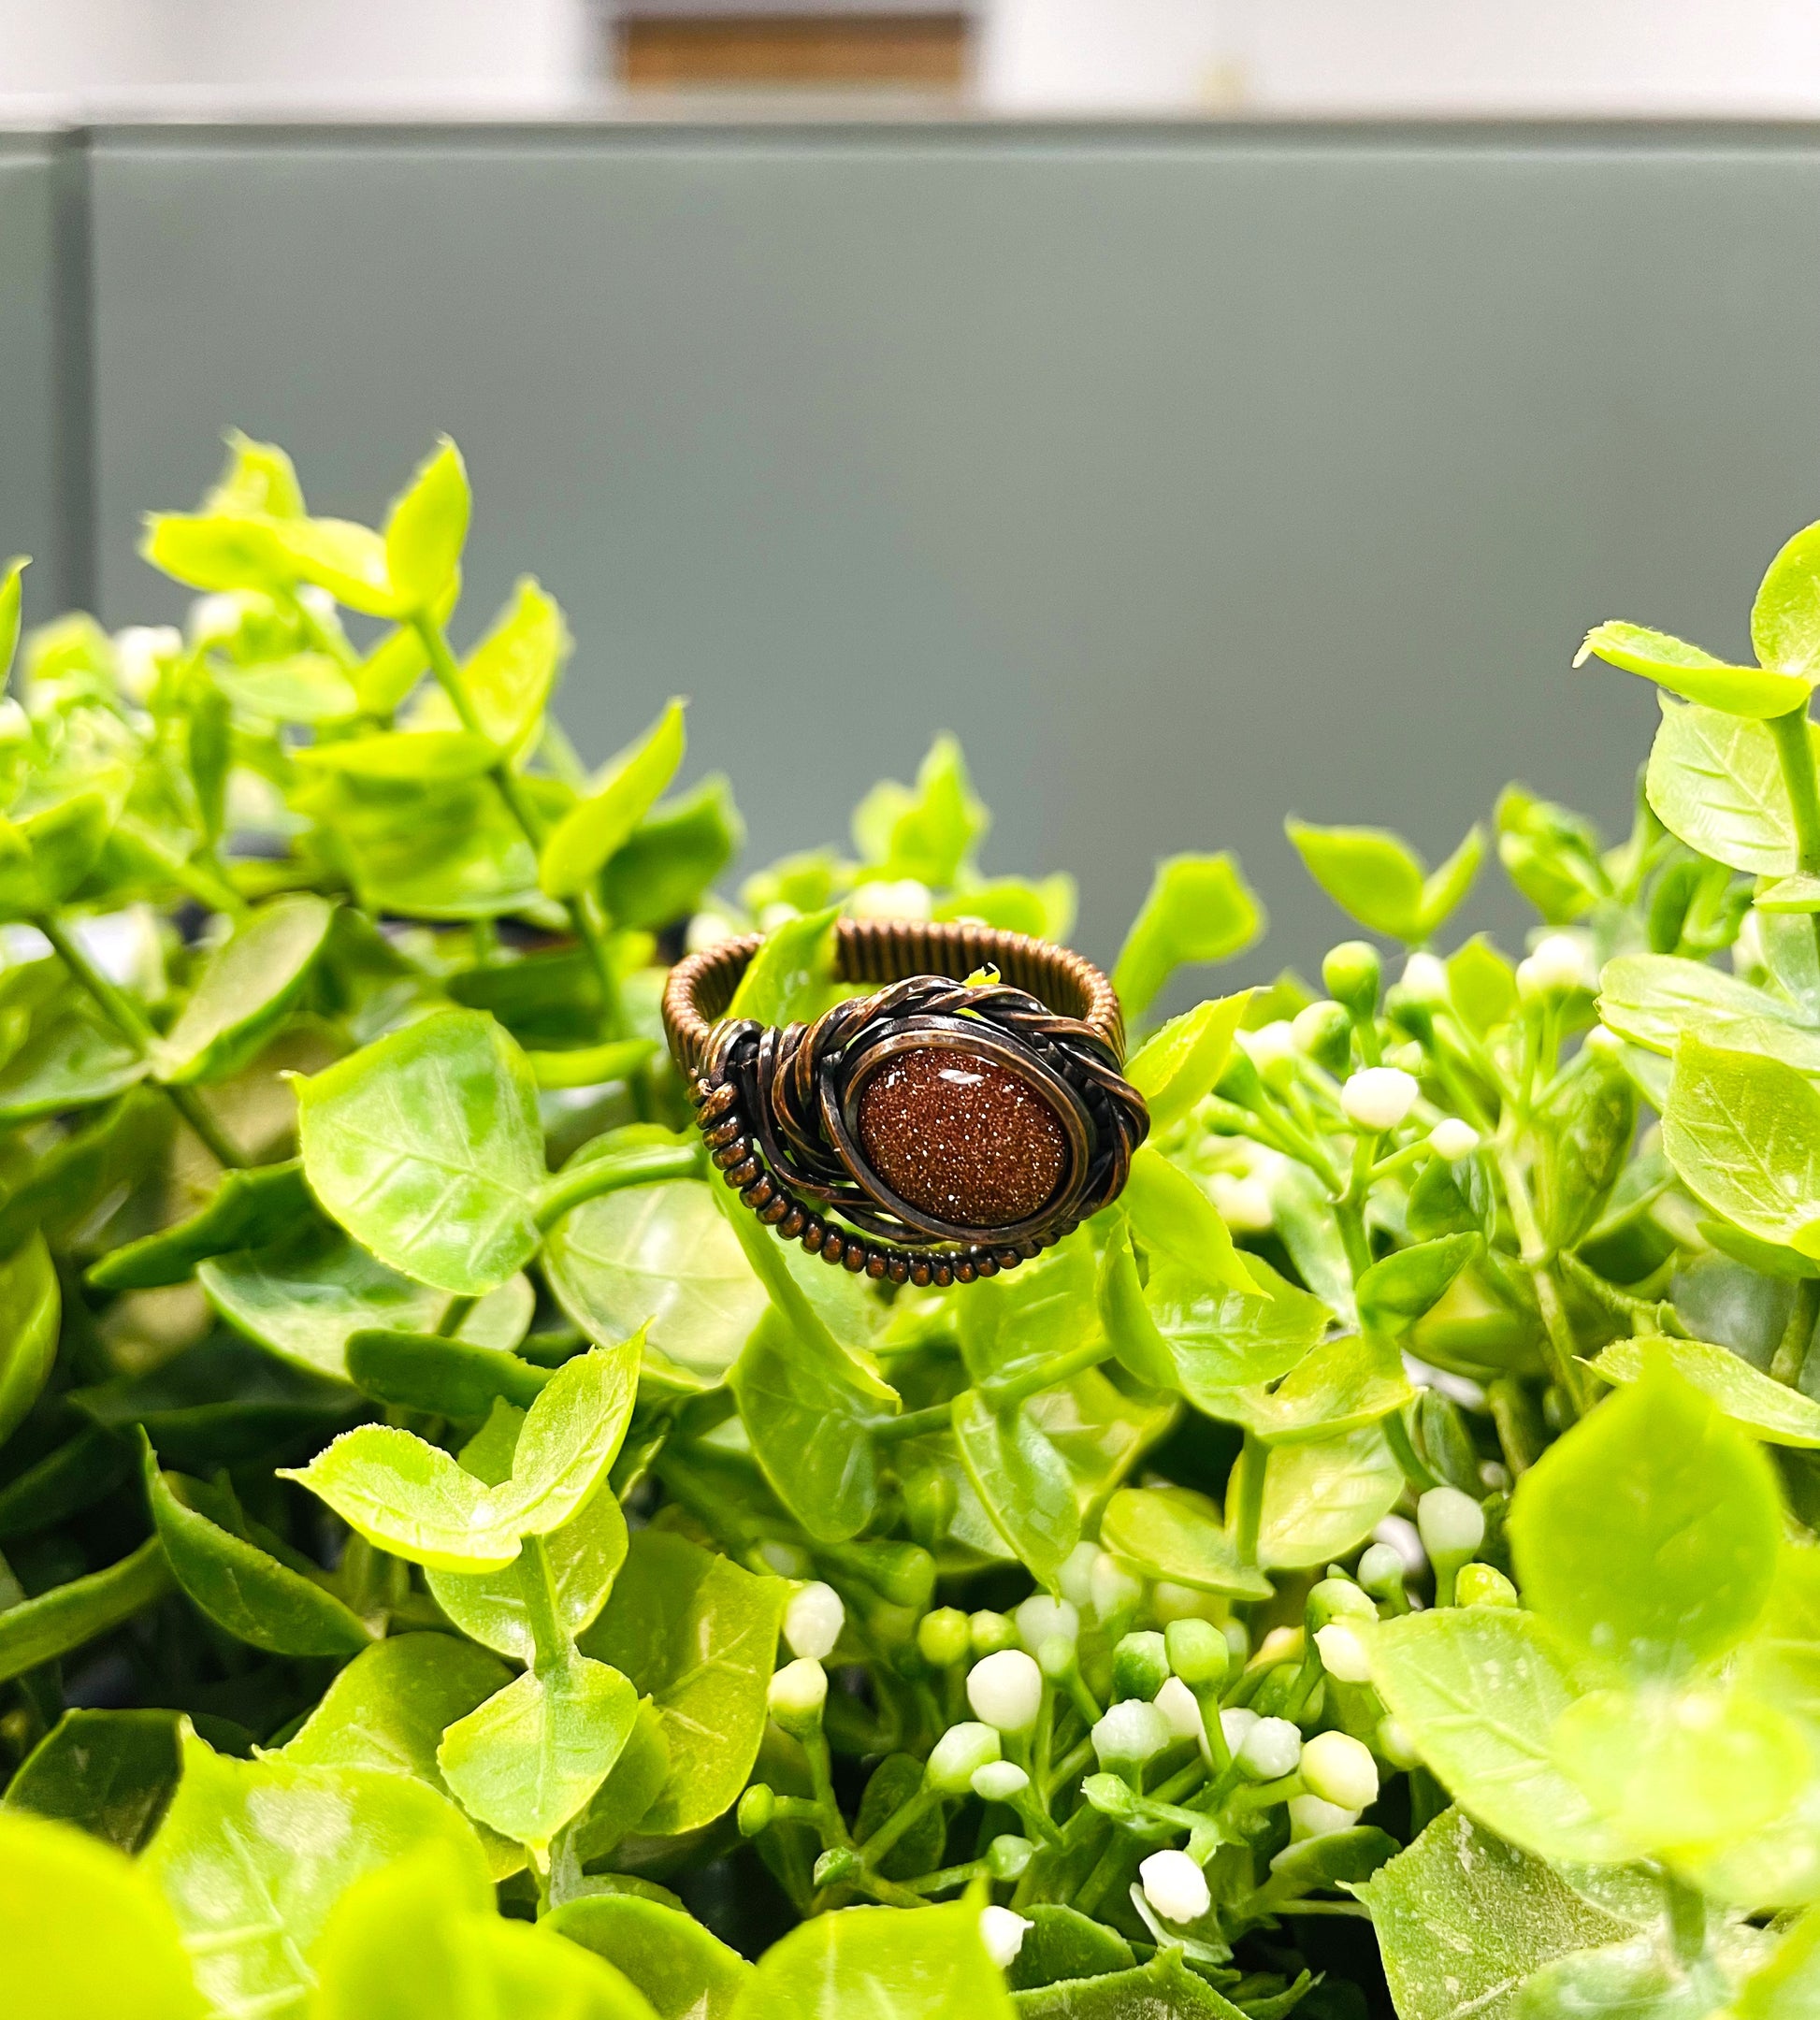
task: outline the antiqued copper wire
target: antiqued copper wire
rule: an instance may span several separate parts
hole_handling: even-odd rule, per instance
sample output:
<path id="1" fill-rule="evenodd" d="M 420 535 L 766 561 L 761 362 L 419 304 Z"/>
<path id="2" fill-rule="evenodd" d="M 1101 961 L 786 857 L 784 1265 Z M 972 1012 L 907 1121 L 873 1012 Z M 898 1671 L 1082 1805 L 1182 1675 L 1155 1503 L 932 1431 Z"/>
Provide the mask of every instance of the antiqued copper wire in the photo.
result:
<path id="1" fill-rule="evenodd" d="M 672 1053 L 686 1076 L 712 1160 L 760 1219 L 831 1262 L 892 1281 L 945 1285 L 1013 1267 L 1060 1238 L 1120 1190 L 1149 1119 L 1142 1099 L 1122 1077 L 1123 1025 L 1117 996 L 1105 975 L 1080 955 L 1030 937 L 973 925 L 842 920 L 838 928 L 836 978 L 883 984 L 872 993 L 840 1002 L 814 1023 L 777 1028 L 724 1017 L 760 939 L 730 939 L 676 964 L 661 1006 Z M 910 1047 L 953 1048 L 1030 1086 L 1055 1116 L 1069 1147 L 1065 1179 L 1040 1211 L 1009 1227 L 974 1227 L 947 1221 L 894 1195 L 871 1167 L 857 1140 L 856 1107 L 866 1080 L 892 1054 Z M 971 984 L 962 979 L 989 968 L 999 979 Z"/>

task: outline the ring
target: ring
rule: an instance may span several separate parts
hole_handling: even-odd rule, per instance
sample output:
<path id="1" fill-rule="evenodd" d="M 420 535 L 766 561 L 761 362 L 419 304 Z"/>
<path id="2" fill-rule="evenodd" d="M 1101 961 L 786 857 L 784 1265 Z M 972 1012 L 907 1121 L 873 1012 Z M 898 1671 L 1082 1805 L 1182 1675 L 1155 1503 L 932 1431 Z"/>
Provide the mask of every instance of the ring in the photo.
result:
<path id="1" fill-rule="evenodd" d="M 836 979 L 884 986 L 836 1003 L 814 1022 L 778 1028 L 724 1016 L 761 938 L 729 938 L 672 968 L 661 1003 L 667 1037 L 715 1164 L 759 1219 L 826 1261 L 878 1279 L 944 1287 L 1014 1267 L 1060 1239 L 1118 1195 L 1149 1124 L 1145 1101 L 1123 1077 L 1123 1017 L 1111 982 L 1082 956 L 1028 936 L 964 924 L 843 919 L 837 927 Z"/>

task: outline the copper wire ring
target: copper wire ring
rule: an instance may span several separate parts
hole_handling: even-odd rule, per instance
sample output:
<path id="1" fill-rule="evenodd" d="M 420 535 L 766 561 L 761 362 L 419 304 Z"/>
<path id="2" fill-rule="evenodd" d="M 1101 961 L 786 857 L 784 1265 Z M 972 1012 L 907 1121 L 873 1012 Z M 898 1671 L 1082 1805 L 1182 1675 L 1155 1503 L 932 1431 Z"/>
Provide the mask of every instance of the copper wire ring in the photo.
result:
<path id="1" fill-rule="evenodd" d="M 778 1028 L 724 1016 L 761 940 L 730 938 L 675 965 L 661 1004 L 666 1033 L 715 1164 L 761 1220 L 831 1263 L 895 1282 L 944 1286 L 998 1273 L 1037 1254 L 1118 1196 L 1149 1122 L 1144 1101 L 1123 1077 L 1123 1017 L 1110 981 L 1080 955 L 1033 938 L 969 924 L 842 919 L 837 930 L 836 979 L 882 986 L 837 1003 L 813 1023 Z M 936 1151 L 948 1140 L 969 1170 L 996 1174 L 1012 1191 L 1044 1178 L 1002 1140 L 1005 1125 L 1017 1125 L 1058 1174 L 1046 1196 L 1007 1201 L 988 1183 L 970 1199 L 964 1190 L 913 1196 L 931 1159 L 887 1176 L 898 1145 L 877 1139 L 880 1109 L 934 1104 Z M 982 1089 L 996 1106 L 999 1135 L 985 1127 L 955 1090 Z M 943 1103 L 954 1103 L 951 1138 L 943 1137 Z M 908 1080 L 931 1081 L 932 1089 L 904 1091 Z M 969 980 L 995 969 L 997 980 Z"/>

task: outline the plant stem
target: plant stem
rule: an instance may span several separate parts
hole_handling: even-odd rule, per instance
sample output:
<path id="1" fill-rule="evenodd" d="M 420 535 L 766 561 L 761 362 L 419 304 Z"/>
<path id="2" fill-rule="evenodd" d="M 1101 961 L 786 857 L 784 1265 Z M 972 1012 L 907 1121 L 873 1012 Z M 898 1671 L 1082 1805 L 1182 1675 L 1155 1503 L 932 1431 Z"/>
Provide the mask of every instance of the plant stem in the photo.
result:
<path id="1" fill-rule="evenodd" d="M 600 991 L 603 1028 L 610 1033 L 619 1033 L 623 1024 L 618 984 L 605 943 L 602 928 L 585 892 L 564 901 L 574 934 L 589 956 Z M 433 675 L 447 696 L 465 729 L 484 738 L 485 732 L 467 693 L 460 670 L 441 627 L 427 612 L 419 612 L 410 620 L 426 650 Z M 498 755 L 488 773 L 534 853 L 541 848 L 541 826 L 520 778 L 503 755 Z"/>
<path id="2" fill-rule="evenodd" d="M 534 1647 L 533 1667 L 540 1675 L 566 1669 L 576 1659 L 573 1640 L 560 1617 L 555 1577 L 544 1538 L 537 1535 L 523 1537 L 517 1569 L 518 1582 Z"/>
<path id="3" fill-rule="evenodd" d="M 1775 743 L 1780 768 L 1788 793 L 1797 840 L 1798 871 L 1809 875 L 1820 874 L 1820 784 L 1816 783 L 1814 755 L 1805 704 L 1767 723 Z M 1810 916 L 1816 947 L 1820 951 L 1820 912 Z"/>
<path id="4" fill-rule="evenodd" d="M 1386 1439 L 1408 1483 L 1418 1495 L 1446 1483 L 1423 1461 L 1415 1449 L 1403 1411 L 1394 1410 L 1382 1420 L 1381 1426 Z"/>
<path id="5" fill-rule="evenodd" d="M 1076 1348 L 1048 1357 L 1018 1375 L 1002 1381 L 989 1380 L 979 1385 L 983 1396 L 995 1410 L 1007 1409 L 1025 1399 L 1059 1384 L 1111 1357 L 1112 1348 L 1105 1339 L 1096 1337 Z"/>
<path id="6" fill-rule="evenodd" d="M 1572 1418 L 1577 1420 L 1585 1410 L 1577 1364 L 1577 1348 L 1557 1282 L 1552 1270 L 1553 1256 L 1540 1234 L 1525 1178 L 1508 1142 L 1499 1142 L 1495 1154 L 1524 1262 L 1543 1322 L 1552 1376 Z"/>
<path id="7" fill-rule="evenodd" d="M 1816 1319 L 1820 1319 L 1820 1279 L 1803 1278 L 1798 1282 L 1790 1314 L 1769 1369 L 1773 1378 L 1789 1386 L 1798 1388 L 1813 1334 Z"/>
<path id="8" fill-rule="evenodd" d="M 539 1230 L 545 1232 L 573 1208 L 585 1202 L 625 1188 L 701 1176 L 701 1157 L 698 1145 L 681 1144 L 676 1146 L 657 1145 L 599 1159 L 571 1167 L 550 1181 L 539 1194 L 536 1218 Z"/>
<path id="9" fill-rule="evenodd" d="M 952 1421 L 952 1403 L 944 1403 L 882 1419 L 874 1426 L 873 1435 L 876 1441 L 892 1442 L 940 1432 L 948 1428 Z"/>
<path id="10" fill-rule="evenodd" d="M 91 961 L 79 942 L 54 913 L 39 914 L 34 921 L 78 983 L 87 991 L 106 1017 L 144 1060 L 153 1059 L 159 1037 L 136 1003 Z M 249 1162 L 229 1142 L 193 1088 L 164 1083 L 153 1080 L 223 1169 L 246 1169 Z"/>
<path id="11" fill-rule="evenodd" d="M 1267 1449 L 1249 1429 L 1244 1435 L 1241 1450 L 1234 1469 L 1236 1476 L 1236 1507 L 1232 1518 L 1235 1547 L 1241 1562 L 1249 1566 L 1256 1564 L 1264 1502 Z"/>

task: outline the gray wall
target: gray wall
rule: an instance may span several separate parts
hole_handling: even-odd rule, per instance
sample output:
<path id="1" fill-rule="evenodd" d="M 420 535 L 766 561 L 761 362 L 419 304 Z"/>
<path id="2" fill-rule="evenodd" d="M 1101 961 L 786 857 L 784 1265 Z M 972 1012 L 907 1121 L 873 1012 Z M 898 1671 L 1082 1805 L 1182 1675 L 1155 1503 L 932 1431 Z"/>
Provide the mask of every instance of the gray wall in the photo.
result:
<path id="1" fill-rule="evenodd" d="M 137 512 L 194 498 L 230 422 L 292 447 L 316 508 L 370 517 L 440 428 L 461 440 L 479 492 L 467 613 L 476 624 L 527 567 L 564 600 L 579 641 L 565 712 L 590 756 L 613 749 L 676 690 L 694 696 L 692 767 L 729 770 L 752 825 L 751 860 L 839 833 L 857 792 L 883 771 L 907 776 L 934 729 L 957 729 L 998 818 L 988 866 L 1078 873 L 1087 947 L 1109 955 L 1161 852 L 1235 844 L 1277 916 L 1270 952 L 1307 961 L 1338 924 L 1281 839 L 1281 815 L 1390 822 L 1438 854 L 1511 776 L 1621 822 L 1654 712 L 1640 683 L 1568 664 L 1587 623 L 1623 613 L 1738 651 L 1755 575 L 1783 535 L 1820 512 L 1820 136 L 1811 129 L 1187 127 L 94 131 L 84 140 L 92 267 L 75 296 L 93 354 L 94 590 L 109 623 L 173 612 L 175 599 L 133 556 Z M 0 546 L 42 539 L 41 486 L 7 470 Z M 9 262 L 0 283 L 0 333 L 36 315 Z M 0 233 L 31 228 L 10 194 L 0 160 Z"/>

